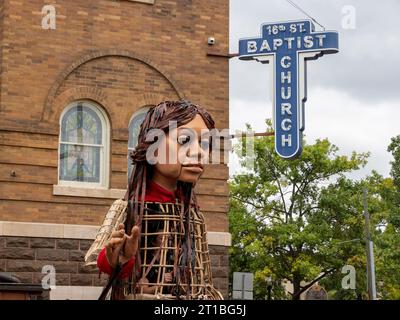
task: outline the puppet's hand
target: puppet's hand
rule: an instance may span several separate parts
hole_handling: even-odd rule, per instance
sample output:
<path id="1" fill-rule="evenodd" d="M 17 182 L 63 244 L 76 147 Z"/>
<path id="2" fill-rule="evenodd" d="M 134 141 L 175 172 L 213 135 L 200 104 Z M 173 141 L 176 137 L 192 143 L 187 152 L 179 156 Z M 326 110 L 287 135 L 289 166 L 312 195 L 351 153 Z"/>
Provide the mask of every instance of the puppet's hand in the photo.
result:
<path id="1" fill-rule="evenodd" d="M 138 241 L 139 229 L 136 225 L 132 229 L 130 237 L 125 232 L 123 224 L 120 224 L 117 229 L 117 230 L 112 233 L 112 237 L 106 246 L 106 255 L 110 266 L 114 269 L 119 262 L 123 264 L 130 260 L 132 256 L 136 254 L 138 246 Z"/>

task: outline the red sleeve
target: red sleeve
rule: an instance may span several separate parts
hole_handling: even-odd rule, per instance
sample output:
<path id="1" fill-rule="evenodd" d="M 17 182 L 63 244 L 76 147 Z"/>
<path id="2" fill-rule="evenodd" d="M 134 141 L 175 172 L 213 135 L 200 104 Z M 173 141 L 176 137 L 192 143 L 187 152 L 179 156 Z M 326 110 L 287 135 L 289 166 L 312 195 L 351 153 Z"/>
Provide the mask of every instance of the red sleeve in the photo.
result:
<path id="1" fill-rule="evenodd" d="M 112 271 L 113 271 L 110 265 L 106 256 L 106 250 L 104 247 L 100 253 L 99 253 L 97 261 L 97 265 L 101 273 L 102 272 L 111 275 Z M 133 268 L 135 260 L 135 257 L 132 257 L 128 262 L 124 264 L 120 274 L 119 278 L 123 279 L 126 278 L 131 275 Z"/>

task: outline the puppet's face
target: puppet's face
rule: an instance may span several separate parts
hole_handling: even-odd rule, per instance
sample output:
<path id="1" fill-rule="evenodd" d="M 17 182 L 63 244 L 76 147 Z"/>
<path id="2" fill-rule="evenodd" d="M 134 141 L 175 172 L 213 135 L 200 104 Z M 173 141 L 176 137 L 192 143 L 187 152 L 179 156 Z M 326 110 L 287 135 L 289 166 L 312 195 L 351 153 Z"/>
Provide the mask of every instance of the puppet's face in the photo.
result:
<path id="1" fill-rule="evenodd" d="M 175 188 L 177 181 L 189 182 L 195 184 L 202 174 L 204 169 L 203 165 L 208 158 L 208 137 L 207 133 L 208 129 L 203 119 L 200 115 L 196 115 L 192 121 L 173 130 L 166 135 L 166 164 L 156 163 L 154 170 L 153 181 L 171 190 Z M 168 150 L 175 150 L 177 156 L 170 157 Z"/>

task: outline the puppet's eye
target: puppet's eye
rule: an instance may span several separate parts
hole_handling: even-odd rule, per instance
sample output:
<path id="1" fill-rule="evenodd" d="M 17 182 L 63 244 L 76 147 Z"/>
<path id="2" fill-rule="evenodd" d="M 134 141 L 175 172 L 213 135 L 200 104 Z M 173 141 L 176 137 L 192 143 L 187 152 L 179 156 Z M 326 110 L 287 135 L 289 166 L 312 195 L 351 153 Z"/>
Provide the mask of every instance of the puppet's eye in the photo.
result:
<path id="1" fill-rule="evenodd" d="M 180 135 L 178 138 L 178 143 L 182 145 L 183 145 L 189 142 L 190 140 L 190 136 L 188 135 Z"/>

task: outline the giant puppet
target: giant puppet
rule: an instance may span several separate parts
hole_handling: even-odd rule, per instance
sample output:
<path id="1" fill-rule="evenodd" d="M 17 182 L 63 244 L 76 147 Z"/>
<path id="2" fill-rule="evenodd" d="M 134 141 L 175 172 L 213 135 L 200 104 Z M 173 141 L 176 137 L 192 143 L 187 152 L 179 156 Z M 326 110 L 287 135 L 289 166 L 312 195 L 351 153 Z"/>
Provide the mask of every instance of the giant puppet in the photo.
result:
<path id="1" fill-rule="evenodd" d="M 85 258 L 87 264 L 96 263 L 101 271 L 110 274 L 110 279 L 101 296 L 103 300 L 111 287 L 111 299 L 182 299 L 217 300 L 222 299 L 221 293 L 215 289 L 212 281 L 211 264 L 204 218 L 199 209 L 194 191 L 194 187 L 204 170 L 203 164 L 208 158 L 210 135 L 206 133 L 214 128 L 214 121 L 208 112 L 203 108 L 187 101 L 165 101 L 149 110 L 141 126 L 137 146 L 131 155 L 134 166 L 124 200 L 117 200 L 107 214 L 95 240 Z M 160 153 L 165 154 L 167 159 L 160 159 Z"/>

